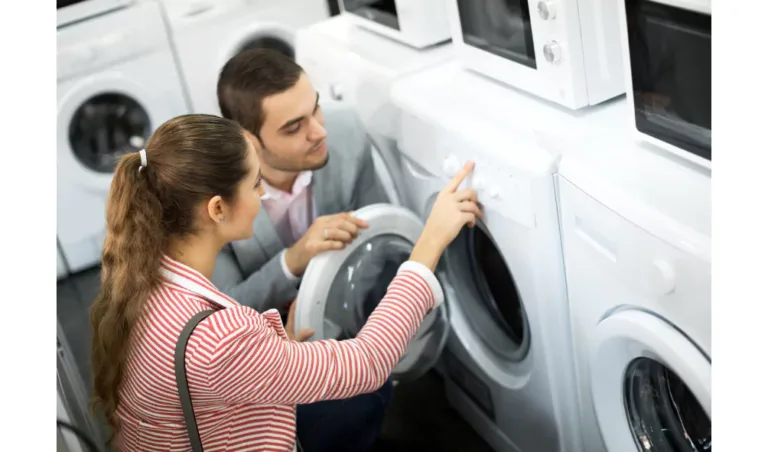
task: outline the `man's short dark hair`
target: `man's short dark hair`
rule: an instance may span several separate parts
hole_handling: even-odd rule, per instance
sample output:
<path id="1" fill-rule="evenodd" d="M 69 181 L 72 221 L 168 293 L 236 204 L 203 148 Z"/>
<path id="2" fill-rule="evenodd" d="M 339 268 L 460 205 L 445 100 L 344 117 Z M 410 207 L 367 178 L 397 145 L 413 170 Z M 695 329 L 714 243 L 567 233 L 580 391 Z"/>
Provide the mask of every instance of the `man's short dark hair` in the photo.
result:
<path id="1" fill-rule="evenodd" d="M 263 108 L 263 100 L 267 97 L 287 91 L 296 84 L 303 72 L 302 68 L 290 58 L 274 50 L 259 48 L 242 51 L 237 54 L 226 63 L 220 72 L 217 87 L 218 102 L 223 117 L 237 122 L 244 128 L 260 139 L 260 131 L 265 119 Z"/>

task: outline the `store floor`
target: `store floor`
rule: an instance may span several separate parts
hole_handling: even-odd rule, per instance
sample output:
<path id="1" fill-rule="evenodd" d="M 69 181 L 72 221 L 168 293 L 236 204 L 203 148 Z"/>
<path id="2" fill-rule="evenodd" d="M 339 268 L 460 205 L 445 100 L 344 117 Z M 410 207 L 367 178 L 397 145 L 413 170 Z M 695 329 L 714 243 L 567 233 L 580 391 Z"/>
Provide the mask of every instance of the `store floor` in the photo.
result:
<path id="1" fill-rule="evenodd" d="M 444 395 L 443 383 L 440 377 L 430 372 L 418 380 L 396 386 L 394 402 L 388 414 L 376 452 L 411 451 L 492 452 L 492 450 L 449 405 Z M 87 314 L 90 304 L 97 294 L 100 286 L 100 273 L 97 268 L 73 276 L 58 283 L 57 298 L 57 314 L 80 371 L 88 389 L 90 392 L 89 361 L 90 331 Z"/>

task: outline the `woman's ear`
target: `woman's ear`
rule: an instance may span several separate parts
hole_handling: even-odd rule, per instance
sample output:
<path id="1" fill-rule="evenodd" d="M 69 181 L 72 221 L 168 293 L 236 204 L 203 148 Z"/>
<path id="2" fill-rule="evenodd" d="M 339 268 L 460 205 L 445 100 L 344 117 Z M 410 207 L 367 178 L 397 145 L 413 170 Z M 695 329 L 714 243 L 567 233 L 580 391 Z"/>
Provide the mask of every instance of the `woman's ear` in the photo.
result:
<path id="1" fill-rule="evenodd" d="M 207 213 L 211 220 L 217 223 L 222 223 L 226 221 L 226 217 L 227 211 L 226 206 L 222 197 L 218 195 L 213 197 L 208 201 L 207 206 Z"/>

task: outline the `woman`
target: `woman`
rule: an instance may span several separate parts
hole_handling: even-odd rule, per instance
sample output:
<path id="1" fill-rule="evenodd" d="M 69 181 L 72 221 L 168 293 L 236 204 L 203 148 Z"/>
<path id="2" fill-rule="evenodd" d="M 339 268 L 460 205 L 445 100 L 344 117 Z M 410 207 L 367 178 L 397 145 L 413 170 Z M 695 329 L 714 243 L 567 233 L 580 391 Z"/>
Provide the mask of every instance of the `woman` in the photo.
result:
<path id="1" fill-rule="evenodd" d="M 209 281 L 220 249 L 228 242 L 250 237 L 263 191 L 255 145 L 235 122 L 209 115 L 188 115 L 175 118 L 161 125 L 150 138 L 145 151 L 124 156 L 117 165 L 107 205 L 107 234 L 102 257 L 102 289 L 90 313 L 93 332 L 92 357 L 96 406 L 105 412 L 119 448 L 126 451 L 190 450 L 174 374 L 174 348 L 180 332 L 189 319 L 203 310 L 218 309 L 198 325 L 188 343 L 186 357 L 187 375 L 200 434 L 206 451 L 291 451 L 295 445 L 295 405 L 370 393 L 382 386 L 427 312 L 444 300 L 433 271 L 442 252 L 465 224 L 472 226 L 479 212 L 474 191 L 455 191 L 472 166 L 465 167 L 440 194 L 409 261 L 403 264 L 383 299 L 354 340 L 301 343 L 289 339 L 275 310 L 259 313 L 220 293 Z"/>

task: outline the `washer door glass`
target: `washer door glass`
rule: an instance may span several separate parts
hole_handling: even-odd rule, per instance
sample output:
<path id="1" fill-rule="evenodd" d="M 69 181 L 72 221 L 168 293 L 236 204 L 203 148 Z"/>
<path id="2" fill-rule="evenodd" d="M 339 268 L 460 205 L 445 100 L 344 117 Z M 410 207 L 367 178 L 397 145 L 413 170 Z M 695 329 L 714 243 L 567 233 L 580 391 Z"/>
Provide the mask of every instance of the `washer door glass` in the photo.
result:
<path id="1" fill-rule="evenodd" d="M 325 316 L 327 325 L 334 325 L 331 329 L 326 330 L 326 334 L 333 331 L 334 339 L 347 339 L 354 338 L 364 325 L 370 315 L 384 296 L 390 283 L 395 276 L 400 265 L 408 260 L 413 245 L 400 236 L 392 234 L 385 234 L 374 237 L 355 250 L 346 260 L 332 282 L 328 297 L 332 301 L 326 305 Z"/>
<path id="2" fill-rule="evenodd" d="M 643 357 L 636 359 L 630 363 L 626 370 L 624 387 L 627 416 L 638 450 L 666 452 L 712 451 L 711 420 L 688 387 L 672 370 L 655 360 Z"/>
<path id="3" fill-rule="evenodd" d="M 90 98 L 75 111 L 69 126 L 69 140 L 72 151 L 79 162 L 89 169 L 101 173 L 112 173 L 120 157 L 124 154 L 137 151 L 143 148 L 151 133 L 151 123 L 148 113 L 135 99 L 119 93 L 104 93 Z"/>
<path id="4" fill-rule="evenodd" d="M 280 38 L 266 35 L 267 36 L 256 36 L 244 43 L 237 53 L 239 53 L 247 50 L 264 48 L 277 51 L 290 58 L 295 60 L 295 51 L 292 45 Z"/>
<path id="5" fill-rule="evenodd" d="M 481 337 L 488 347 L 509 361 L 520 361 L 526 357 L 530 346 L 530 337 L 529 324 L 523 303 L 513 277 L 500 251 L 488 231 L 482 223 L 478 223 L 474 228 L 465 228 L 449 248 L 448 253 L 451 270 L 457 279 L 464 278 L 467 273 L 472 278 L 463 285 L 473 287 L 462 295 L 460 304 L 476 334 Z"/>
<path id="6" fill-rule="evenodd" d="M 408 260 L 424 224 L 411 211 L 388 204 L 377 204 L 358 210 L 355 215 L 368 222 L 369 228 L 343 250 L 320 254 L 313 259 L 303 277 L 297 298 L 296 319 L 296 329 L 311 328 L 316 332 L 312 340 L 346 340 L 355 338 L 385 295 L 401 264 Z M 399 380 L 407 380 L 417 378 L 430 369 L 438 359 L 446 342 L 449 326 L 445 304 L 426 314 L 419 330 L 412 339 L 404 355 L 392 371 L 392 378 Z M 444 282 L 444 272 L 438 267 L 437 276 L 439 281 Z"/>

